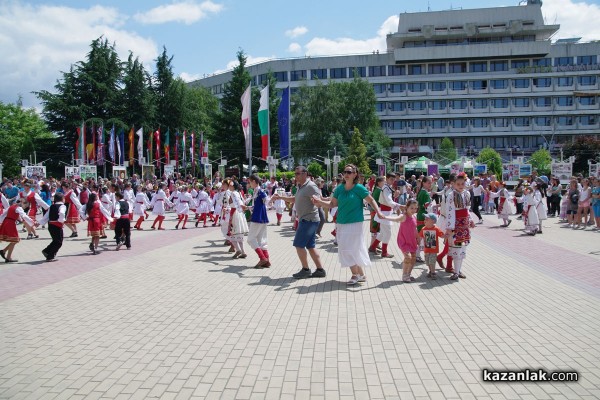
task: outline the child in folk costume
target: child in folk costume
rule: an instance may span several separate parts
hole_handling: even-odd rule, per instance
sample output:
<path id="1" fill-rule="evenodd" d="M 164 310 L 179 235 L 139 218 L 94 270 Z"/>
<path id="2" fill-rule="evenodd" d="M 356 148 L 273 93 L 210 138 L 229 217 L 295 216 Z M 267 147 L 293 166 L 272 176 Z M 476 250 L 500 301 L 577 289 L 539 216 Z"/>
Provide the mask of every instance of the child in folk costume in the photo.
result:
<path id="1" fill-rule="evenodd" d="M 381 189 L 381 193 L 379 197 L 379 201 L 381 213 L 385 216 L 391 216 L 394 212 L 400 208 L 400 204 L 393 201 L 393 192 L 392 185 L 395 179 L 395 174 L 389 172 L 386 176 L 386 181 Z M 381 256 L 384 258 L 393 258 L 393 255 L 388 253 L 388 245 L 392 235 L 392 222 L 386 218 L 387 219 L 381 219 L 375 216 L 374 221 L 379 222 L 380 226 L 380 231 L 377 236 L 377 238 L 371 245 L 368 252 L 375 253 L 380 242 L 382 245 L 382 252 Z"/>
<path id="2" fill-rule="evenodd" d="M 96 193 L 92 192 L 89 197 L 88 203 L 84 206 L 81 207 L 80 212 L 81 217 L 88 222 L 88 236 L 92 237 L 89 248 L 93 255 L 99 254 L 98 249 L 98 245 L 101 237 L 105 236 L 104 227 L 104 219 L 110 223 L 113 219 L 108 211 L 102 205 Z"/>
<path id="3" fill-rule="evenodd" d="M 176 186 L 174 192 L 173 190 L 168 199 L 171 203 L 172 203 L 170 207 L 176 208 L 177 207 L 179 203 L 179 199 L 181 195 L 180 188 L 181 187 Z"/>
<path id="4" fill-rule="evenodd" d="M 454 185 L 454 189 L 448 196 L 446 200 L 447 206 L 447 210 L 446 235 L 449 241 L 449 253 L 452 257 L 455 271 L 449 279 L 454 280 L 467 277 L 461 272 L 463 262 L 466 257 L 466 253 L 467 247 L 470 242 L 470 228 L 474 228 L 475 225 L 470 216 L 471 200 L 470 193 L 465 190 L 465 181 L 466 177 L 464 173 L 459 173 L 456 178 Z"/>
<path id="5" fill-rule="evenodd" d="M 20 238 L 16 226 L 16 221 L 20 220 L 29 226 L 39 225 L 36 221 L 30 218 L 25 212 L 21 206 L 21 200 L 17 199 L 15 203 L 3 211 L 2 215 L 0 215 L 0 240 L 9 243 L 3 250 L 0 250 L 0 256 L 4 259 L 6 263 L 18 262 L 18 260 L 12 258 L 12 253 L 16 245 L 20 240 Z"/>
<path id="6" fill-rule="evenodd" d="M 380 222 L 375 220 L 376 212 L 373 208 L 369 206 L 370 212 L 370 222 L 369 226 L 371 235 L 371 242 L 369 248 L 369 253 L 373 248 L 375 255 L 379 250 L 379 248 L 373 244 L 378 240 L 377 238 L 380 231 Z M 381 195 L 383 186 L 386 182 L 385 177 L 381 176 L 376 178 L 373 188 L 372 195 L 373 198 L 380 208 L 381 211 L 381 205 L 379 200 Z"/>
<path id="7" fill-rule="evenodd" d="M 114 204 L 112 196 L 112 194 L 107 186 L 103 186 L 100 191 L 101 191 L 101 203 L 105 210 L 107 210 L 111 217 L 114 215 Z M 107 227 L 108 225 L 108 221 L 104 219 L 104 226 Z M 104 234 L 101 238 L 106 238 Z"/>
<path id="8" fill-rule="evenodd" d="M 418 236 L 416 215 L 418 210 L 418 202 L 413 199 L 409 199 L 405 207 L 405 213 L 398 216 L 383 216 L 387 220 L 396 222 L 400 222 L 400 226 L 397 238 L 397 243 L 404 257 L 403 263 L 402 280 L 403 282 L 408 283 L 415 281 L 415 278 L 410 275 L 416 263 L 416 256 L 418 249 L 418 244 L 419 238 Z"/>
<path id="9" fill-rule="evenodd" d="M 222 185 L 220 182 L 215 185 L 215 188 L 219 191 L 214 194 L 213 200 L 212 198 L 213 208 L 214 221 L 212 225 L 213 226 L 217 226 L 218 223 L 219 224 L 219 220 L 221 216 L 223 205 L 222 201 L 223 196 Z"/>
<path id="10" fill-rule="evenodd" d="M 177 217 L 178 215 L 178 221 L 174 229 L 179 229 L 179 224 L 183 222 L 182 229 L 187 229 L 185 226 L 188 220 L 189 208 L 190 203 L 193 201 L 192 197 L 186 186 L 182 186 L 180 189 L 180 193 L 178 197 L 178 203 L 176 207 Z"/>
<path id="11" fill-rule="evenodd" d="M 215 200 L 214 202 L 215 192 L 210 185 L 205 189 L 209 197 L 208 199 L 209 205 L 209 210 L 208 217 L 213 223 L 212 227 L 213 226 L 215 226 L 215 222 L 216 222 L 214 211 L 215 211 Z"/>
<path id="12" fill-rule="evenodd" d="M 192 199 L 189 205 L 189 209 L 193 214 L 194 212 L 194 218 L 197 220 L 199 216 L 197 209 L 198 207 L 198 194 L 201 189 L 200 188 L 201 185 L 198 183 L 194 185 L 190 185 L 189 193 L 190 193 Z"/>
<path id="13" fill-rule="evenodd" d="M 76 224 L 80 222 L 80 216 L 79 211 L 82 206 L 77 195 L 73 189 L 76 185 L 76 183 L 73 183 L 73 188 L 69 188 L 69 184 L 67 182 L 63 182 L 61 185 L 62 190 L 64 194 L 64 202 L 67 207 L 67 217 L 64 225 L 68 227 L 72 231 L 71 238 L 77 237 L 78 236 Z"/>
<path id="14" fill-rule="evenodd" d="M 534 193 L 533 192 L 534 201 L 538 215 L 539 220 L 539 224 L 537 233 L 542 235 L 542 221 L 546 220 L 548 217 L 545 198 L 546 197 L 545 193 L 546 191 L 544 187 L 538 182 L 534 182 L 532 185 Z"/>
<path id="15" fill-rule="evenodd" d="M 4 210 L 9 208 L 10 206 L 9 200 L 6 198 L 4 194 L 0 192 L 0 216 L 4 211 Z"/>
<path id="16" fill-rule="evenodd" d="M 453 186 L 456 178 L 456 174 L 451 173 L 445 186 L 438 194 L 441 202 L 439 210 L 440 214 L 436 225 L 445 232 L 446 230 L 448 212 L 446 199 L 453 190 Z M 449 242 L 448 238 L 444 238 L 444 247 L 441 253 L 438 254 L 437 259 L 438 265 L 448 273 L 454 273 L 452 256 L 449 253 Z M 443 259 L 445 255 L 447 259 L 446 267 L 444 266 Z"/>
<path id="17" fill-rule="evenodd" d="M 224 245 L 230 245 L 229 252 L 235 252 L 235 248 L 229 239 L 230 210 L 231 189 L 230 191 L 231 180 L 225 179 L 222 184 L 222 199 L 221 217 L 222 221 L 221 226 L 221 231 L 225 239 Z"/>
<path id="18" fill-rule="evenodd" d="M 490 193 L 490 198 L 499 198 L 498 203 L 498 207 L 497 211 L 499 219 L 502 219 L 504 223 L 501 227 L 507 227 L 511 224 L 510 215 L 512 212 L 511 203 L 512 203 L 510 194 L 506 188 L 504 182 L 500 181 L 498 184 L 498 191 L 495 193 Z"/>
<path id="19" fill-rule="evenodd" d="M 258 254 L 259 261 L 254 268 L 269 268 L 271 265 L 267 245 L 267 230 L 268 220 L 266 204 L 268 196 L 266 192 L 260 188 L 260 178 L 255 175 L 250 175 L 249 180 L 250 187 L 253 189 L 252 204 L 252 213 L 247 241 L 250 246 Z M 242 208 L 247 209 L 244 205 Z"/>
<path id="20" fill-rule="evenodd" d="M 277 221 L 277 225 L 280 226 L 281 224 L 281 219 L 284 211 L 286 207 L 285 201 L 280 198 L 278 198 L 272 202 L 276 213 Z M 280 196 L 284 196 L 285 194 L 285 189 L 283 188 L 276 188 L 274 193 Z"/>
<path id="21" fill-rule="evenodd" d="M 534 235 L 537 233 L 540 223 L 535 200 L 532 188 L 530 187 L 528 183 L 523 183 L 524 191 L 523 196 L 519 199 L 522 201 L 523 205 L 522 219 L 525 227 L 525 232 L 530 235 Z"/>
<path id="22" fill-rule="evenodd" d="M 131 183 L 127 183 L 123 191 L 123 199 L 129 204 L 130 220 L 133 220 L 133 213 L 134 207 L 136 200 L 135 198 L 136 196 L 132 188 L 132 187 Z"/>
<path id="23" fill-rule="evenodd" d="M 52 239 L 51 243 L 42 251 L 42 253 L 48 262 L 55 261 L 56 254 L 62 246 L 63 242 L 63 226 L 66 219 L 67 207 L 65 206 L 63 201 L 64 197 L 62 193 L 55 193 L 54 198 L 54 204 L 51 205 L 48 212 L 40 219 L 40 224 L 48 224 L 48 230 Z"/>
<path id="24" fill-rule="evenodd" d="M 207 221 L 208 213 L 210 212 L 211 202 L 209 194 L 205 191 L 203 186 L 201 184 L 200 187 L 197 198 L 198 205 L 197 212 L 199 215 L 195 224 L 196 228 L 200 222 L 203 221 L 203 227 L 207 227 Z"/>
<path id="25" fill-rule="evenodd" d="M 245 205 L 243 200 L 239 191 L 240 187 L 237 182 L 233 182 L 230 186 L 231 195 L 230 202 L 230 209 L 229 213 L 230 217 L 228 234 L 230 242 L 236 251 L 233 258 L 246 258 L 247 256 L 244 250 L 244 236 L 249 231 L 245 215 L 244 216 L 243 208 Z"/>
<path id="26" fill-rule="evenodd" d="M 150 207 L 150 203 L 146 194 L 146 188 L 140 184 L 137 188 L 137 193 L 135 197 L 134 202 L 132 214 L 137 220 L 134 226 L 135 230 L 143 230 L 141 225 L 145 218 L 146 214 L 146 210 Z"/>
<path id="27" fill-rule="evenodd" d="M 166 207 L 170 207 L 174 205 L 167 197 L 164 191 L 165 184 L 161 182 L 158 186 L 158 191 L 152 198 L 150 205 L 153 209 L 151 214 L 156 215 L 156 217 L 150 229 L 156 229 L 155 226 L 158 221 L 158 229 L 163 231 L 162 224 L 165 218 L 164 214 L 165 214 Z"/>
<path id="28" fill-rule="evenodd" d="M 125 201 L 122 193 L 118 192 L 115 194 L 116 202 L 114 211 L 115 225 L 116 251 L 118 251 L 124 243 L 128 251 L 131 247 L 130 221 L 129 217 L 130 213 L 129 207 L 129 203 Z"/>
<path id="29" fill-rule="evenodd" d="M 28 182 L 24 182 L 24 191 L 20 193 L 22 207 L 29 208 L 27 214 L 32 220 L 36 219 L 37 212 L 39 207 L 45 210 L 49 208 L 48 204 L 36 193 L 31 189 L 31 184 Z M 27 239 L 36 238 L 40 238 L 36 231 L 34 226 L 26 226 L 28 233 Z"/>

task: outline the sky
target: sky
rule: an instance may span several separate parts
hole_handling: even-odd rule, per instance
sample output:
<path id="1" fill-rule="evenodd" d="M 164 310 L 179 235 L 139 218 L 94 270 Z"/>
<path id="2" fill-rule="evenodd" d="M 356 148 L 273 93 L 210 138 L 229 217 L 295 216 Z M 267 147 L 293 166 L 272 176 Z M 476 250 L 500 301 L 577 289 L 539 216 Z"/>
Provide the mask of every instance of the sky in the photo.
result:
<path id="1" fill-rule="evenodd" d="M 103 35 L 114 43 L 122 60 L 126 60 L 130 51 L 141 60 L 149 71 L 153 71 L 154 61 L 164 46 L 173 58 L 172 66 L 175 74 L 188 81 L 235 67 L 237 49 L 243 49 L 248 57 L 248 65 L 267 59 L 327 55 L 370 53 L 375 50 L 386 51 L 385 35 L 397 31 L 398 13 L 506 6 L 518 5 L 518 0 L 474 0 L 366 1 L 350 0 L 338 1 L 308 0 L 291 2 L 279 0 L 129 0 L 43 0 L 0 0 L 0 101 L 13 104 L 21 95 L 24 106 L 40 109 L 40 103 L 32 91 L 53 90 L 62 70 L 67 72 L 72 64 L 85 59 L 91 41 Z M 555 38 L 581 37 L 585 40 L 600 39 L 600 0 L 544 0 L 542 10 L 547 22 L 561 24 L 561 29 Z"/>

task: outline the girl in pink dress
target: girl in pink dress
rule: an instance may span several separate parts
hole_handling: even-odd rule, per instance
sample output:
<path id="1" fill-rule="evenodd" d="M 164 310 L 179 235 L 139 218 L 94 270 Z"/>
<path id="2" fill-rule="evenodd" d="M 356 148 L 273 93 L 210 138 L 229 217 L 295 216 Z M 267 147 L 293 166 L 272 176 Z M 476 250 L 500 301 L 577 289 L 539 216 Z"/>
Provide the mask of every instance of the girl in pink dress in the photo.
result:
<path id="1" fill-rule="evenodd" d="M 400 226 L 397 239 L 397 243 L 404 256 L 403 265 L 403 272 L 402 281 L 407 283 L 412 282 L 416 279 L 410 275 L 416 262 L 416 254 L 418 250 L 418 240 L 419 242 L 417 227 L 416 214 L 418 210 L 418 204 L 416 200 L 412 199 L 406 203 L 405 213 L 398 216 L 386 216 L 385 219 L 393 221 L 400 222 Z"/>

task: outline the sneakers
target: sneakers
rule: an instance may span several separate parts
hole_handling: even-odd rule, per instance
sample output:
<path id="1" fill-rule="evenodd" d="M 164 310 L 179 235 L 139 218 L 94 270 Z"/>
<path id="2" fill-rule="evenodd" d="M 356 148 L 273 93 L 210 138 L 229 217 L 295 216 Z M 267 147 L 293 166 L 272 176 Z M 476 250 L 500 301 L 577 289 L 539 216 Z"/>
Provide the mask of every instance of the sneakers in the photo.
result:
<path id="1" fill-rule="evenodd" d="M 326 271 L 322 268 L 317 268 L 311 275 L 312 278 L 322 278 L 326 277 Z"/>
<path id="2" fill-rule="evenodd" d="M 393 255 L 388 253 L 381 254 L 381 257 L 384 258 L 394 258 L 394 256 Z"/>
<path id="3" fill-rule="evenodd" d="M 458 280 L 459 276 L 458 274 L 454 273 L 453 273 L 450 278 L 450 280 Z"/>
<path id="4" fill-rule="evenodd" d="M 359 276 L 358 277 L 358 283 L 363 283 L 367 281 L 367 277 L 363 275 Z"/>
<path id="5" fill-rule="evenodd" d="M 74 232 L 68 237 L 73 238 L 78 237 L 78 233 L 76 232 Z"/>
<path id="6" fill-rule="evenodd" d="M 437 273 L 435 272 L 429 272 L 427 275 L 427 277 L 433 280 L 436 280 L 437 278 Z"/>
<path id="7" fill-rule="evenodd" d="M 462 272 L 458 274 L 458 277 L 462 279 L 466 279 L 466 277 Z"/>
<path id="8" fill-rule="evenodd" d="M 483 219 L 480 219 L 478 223 L 476 224 L 483 224 Z"/>
<path id="9" fill-rule="evenodd" d="M 119 251 L 120 249 L 123 245 L 124 244 L 120 243 L 116 246 L 116 251 Z"/>
<path id="10" fill-rule="evenodd" d="M 236 251 L 234 255 L 233 254 L 232 258 L 236 259 L 240 257 L 243 254 L 239 251 Z"/>
<path id="11" fill-rule="evenodd" d="M 308 278 L 312 276 L 311 273 L 310 269 L 305 269 L 303 268 L 298 272 L 292 275 L 293 278 L 298 279 L 304 279 Z"/>

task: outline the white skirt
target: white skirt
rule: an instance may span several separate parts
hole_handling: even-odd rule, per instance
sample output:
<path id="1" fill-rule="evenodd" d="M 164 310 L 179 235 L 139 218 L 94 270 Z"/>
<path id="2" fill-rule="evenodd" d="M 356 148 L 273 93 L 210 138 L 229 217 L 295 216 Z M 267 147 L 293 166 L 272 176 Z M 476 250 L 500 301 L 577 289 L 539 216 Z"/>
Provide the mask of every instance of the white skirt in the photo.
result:
<path id="1" fill-rule="evenodd" d="M 210 209 L 210 205 L 208 201 L 206 200 L 204 200 L 200 202 L 197 210 L 198 213 L 208 213 Z"/>
<path id="2" fill-rule="evenodd" d="M 342 267 L 350 267 L 355 266 L 366 267 L 371 266 L 371 262 L 368 253 L 367 245 L 365 239 L 365 231 L 362 220 L 361 222 L 346 224 L 336 224 L 336 237 L 338 244 L 338 255 L 340 263 Z"/>
<path id="3" fill-rule="evenodd" d="M 231 217 L 232 219 L 232 230 L 231 235 L 242 235 L 248 233 L 249 229 L 244 213 L 236 210 Z"/>

